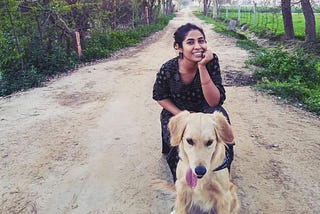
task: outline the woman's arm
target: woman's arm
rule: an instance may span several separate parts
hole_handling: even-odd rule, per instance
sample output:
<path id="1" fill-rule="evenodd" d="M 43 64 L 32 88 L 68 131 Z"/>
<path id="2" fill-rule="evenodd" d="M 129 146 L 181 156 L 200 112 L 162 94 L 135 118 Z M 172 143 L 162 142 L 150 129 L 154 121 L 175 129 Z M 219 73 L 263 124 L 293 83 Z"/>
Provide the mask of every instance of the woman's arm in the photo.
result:
<path id="1" fill-rule="evenodd" d="M 200 77 L 202 89 L 204 96 L 207 102 L 210 106 L 215 106 L 219 104 L 220 100 L 220 92 L 213 82 L 208 73 L 206 66 L 199 66 Z"/>
<path id="2" fill-rule="evenodd" d="M 211 51 L 207 50 L 208 51 L 204 52 L 204 59 L 199 62 L 198 63 L 198 67 L 200 75 L 200 79 L 203 93 L 205 98 L 207 102 L 210 106 L 215 106 L 219 104 L 220 100 L 220 92 L 213 82 L 206 67 L 206 64 L 213 59 L 213 55 Z"/>
<path id="3" fill-rule="evenodd" d="M 178 114 L 178 113 L 182 111 L 175 105 L 171 102 L 169 98 L 161 100 L 159 100 L 157 101 L 160 106 L 161 106 L 168 111 L 174 115 Z"/>

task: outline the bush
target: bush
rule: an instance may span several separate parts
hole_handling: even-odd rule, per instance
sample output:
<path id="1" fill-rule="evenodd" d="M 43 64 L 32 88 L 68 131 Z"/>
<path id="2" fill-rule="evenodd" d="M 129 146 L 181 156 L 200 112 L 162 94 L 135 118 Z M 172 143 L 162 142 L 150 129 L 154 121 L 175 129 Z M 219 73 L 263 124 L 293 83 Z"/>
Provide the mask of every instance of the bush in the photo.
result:
<path id="1" fill-rule="evenodd" d="M 18 74 L 14 72 L 10 72 L 2 73 L 0 76 L 0 96 L 7 95 L 19 90 L 24 90 L 33 87 L 37 87 L 41 85 L 41 84 L 45 79 L 45 75 L 39 74 L 39 73 L 35 67 L 32 67 L 27 70 L 21 71 L 20 75 L 16 75 Z"/>
<path id="2" fill-rule="evenodd" d="M 278 48 L 271 50 L 265 50 L 248 61 L 248 63 L 259 67 L 254 72 L 255 77 L 260 80 L 256 88 L 267 91 L 268 93 L 280 96 L 291 101 L 303 103 L 307 109 L 320 114 L 319 104 L 320 90 L 320 58 L 305 53 L 300 49 L 291 54 Z"/>
<path id="3" fill-rule="evenodd" d="M 70 52 L 70 54 L 68 54 L 66 50 L 62 46 L 58 44 L 54 44 L 51 50 L 52 51 L 47 51 L 43 48 L 42 47 L 38 47 L 32 46 L 35 47 L 31 49 L 31 53 L 27 56 L 29 58 L 25 60 L 27 61 L 28 59 L 28 67 L 36 67 L 39 73 L 40 73 L 47 76 L 53 75 L 64 72 L 74 67 L 79 61 L 74 51 Z"/>
<path id="4" fill-rule="evenodd" d="M 111 42 L 110 36 L 104 31 L 94 31 L 96 32 L 92 32 L 91 37 L 90 39 L 87 39 L 84 45 L 83 52 L 82 60 L 85 61 L 92 61 L 90 60 L 105 58 L 111 55 L 111 51 L 109 47 L 109 46 Z"/>
<path id="5" fill-rule="evenodd" d="M 261 68 L 255 71 L 255 76 L 258 78 L 267 77 L 270 81 L 277 80 L 281 82 L 290 79 L 298 79 L 303 82 L 309 87 L 314 88 L 320 81 L 320 59 L 314 56 L 305 53 L 301 50 L 298 50 L 291 54 L 278 48 L 270 50 L 264 50 L 248 61 L 252 64 L 260 67 Z"/>
<path id="6" fill-rule="evenodd" d="M 142 25 L 130 30 L 122 31 L 121 30 L 99 31 L 92 32 L 91 38 L 86 40 L 84 46 L 82 60 L 84 61 L 88 61 L 105 58 L 111 55 L 112 53 L 125 47 L 129 47 L 135 45 L 141 41 L 152 33 L 160 30 L 167 25 L 172 16 L 161 16 L 156 24 L 146 25 Z"/>
<path id="7" fill-rule="evenodd" d="M 311 93 L 313 96 L 307 97 L 304 99 L 304 103 L 306 104 L 308 110 L 315 112 L 318 112 L 316 113 L 320 114 L 320 88 L 317 90 L 312 90 Z"/>
<path id="8" fill-rule="evenodd" d="M 60 42 L 60 40 L 44 41 L 36 37 L 31 40 L 28 44 L 28 46 L 20 56 L 10 49 L 15 46 L 9 42 L 14 40 L 6 37 L 10 35 L 0 33 L 0 96 L 8 95 L 16 91 L 27 89 L 27 88 L 40 86 L 43 81 L 49 76 L 66 71 L 78 64 L 82 62 L 92 61 L 110 56 L 113 52 L 128 46 L 133 46 L 152 33 L 162 29 L 166 25 L 173 16 L 162 16 L 157 20 L 156 24 L 138 26 L 133 29 L 125 31 L 115 30 L 117 31 L 95 31 L 90 34 L 91 38 L 86 39 L 83 46 L 83 55 L 80 60 L 76 55 L 74 51 L 70 49 L 67 44 Z M 47 46 L 43 43 L 47 42 Z"/>

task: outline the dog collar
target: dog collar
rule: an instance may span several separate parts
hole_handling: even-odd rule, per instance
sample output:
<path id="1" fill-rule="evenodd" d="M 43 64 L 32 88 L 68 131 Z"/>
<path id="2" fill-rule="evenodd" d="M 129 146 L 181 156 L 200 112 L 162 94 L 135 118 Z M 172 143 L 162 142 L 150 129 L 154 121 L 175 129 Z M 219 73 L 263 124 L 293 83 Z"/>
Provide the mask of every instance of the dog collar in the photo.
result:
<path id="1" fill-rule="evenodd" d="M 230 145 L 225 145 L 225 157 L 221 164 L 212 171 L 218 171 L 226 168 L 230 169 L 231 163 L 233 160 L 233 146 L 235 145 L 232 145 L 228 144 Z"/>

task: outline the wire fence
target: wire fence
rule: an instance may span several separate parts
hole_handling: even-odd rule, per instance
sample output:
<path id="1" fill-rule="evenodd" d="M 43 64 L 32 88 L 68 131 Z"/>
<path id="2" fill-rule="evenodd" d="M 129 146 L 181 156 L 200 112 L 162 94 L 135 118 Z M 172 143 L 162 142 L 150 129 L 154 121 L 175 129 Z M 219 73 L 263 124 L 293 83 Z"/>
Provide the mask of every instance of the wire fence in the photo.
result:
<path id="1" fill-rule="evenodd" d="M 260 28 L 267 29 L 273 32 L 276 36 L 284 33 L 284 29 L 282 16 L 281 7 L 265 7 L 243 6 L 221 6 L 219 9 L 219 18 L 227 20 L 233 19 L 237 20 L 239 25 L 241 26 L 246 24 L 247 25 L 254 28 Z M 297 37 L 304 38 L 305 34 L 305 22 L 303 14 L 300 8 L 292 8 L 292 14 L 295 36 Z M 320 8 L 314 8 L 314 12 L 316 24 L 316 33 L 318 38 L 320 38 Z"/>

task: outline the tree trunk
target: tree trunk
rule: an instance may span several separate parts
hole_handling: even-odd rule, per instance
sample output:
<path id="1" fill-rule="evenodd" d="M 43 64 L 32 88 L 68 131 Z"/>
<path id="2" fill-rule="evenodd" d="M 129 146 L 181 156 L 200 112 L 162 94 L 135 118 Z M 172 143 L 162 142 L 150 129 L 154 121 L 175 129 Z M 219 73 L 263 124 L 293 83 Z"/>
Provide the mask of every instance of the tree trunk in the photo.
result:
<path id="1" fill-rule="evenodd" d="M 290 0 L 281 0 L 281 4 L 283 20 L 285 34 L 285 38 L 286 40 L 290 40 L 294 39 L 294 33 L 292 17 L 291 10 Z"/>
<path id="2" fill-rule="evenodd" d="M 312 7 L 309 0 L 301 0 L 301 5 L 305 20 L 305 42 L 313 42 L 317 39 L 316 38 L 315 19 Z"/>
<path id="3" fill-rule="evenodd" d="M 167 13 L 167 14 L 171 14 L 172 12 L 172 0 L 167 0 L 167 6 L 166 4 L 167 7 L 167 11 L 166 9 Z"/>
<path id="4" fill-rule="evenodd" d="M 208 0 L 203 0 L 203 15 L 206 16 L 208 15 L 208 5 L 207 7 L 208 3 Z"/>
<path id="5" fill-rule="evenodd" d="M 213 0 L 213 19 L 218 19 L 219 11 L 219 7 L 218 0 Z"/>
<path id="6" fill-rule="evenodd" d="M 162 0 L 162 2 L 163 14 L 167 15 L 166 10 L 166 0 Z"/>

